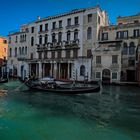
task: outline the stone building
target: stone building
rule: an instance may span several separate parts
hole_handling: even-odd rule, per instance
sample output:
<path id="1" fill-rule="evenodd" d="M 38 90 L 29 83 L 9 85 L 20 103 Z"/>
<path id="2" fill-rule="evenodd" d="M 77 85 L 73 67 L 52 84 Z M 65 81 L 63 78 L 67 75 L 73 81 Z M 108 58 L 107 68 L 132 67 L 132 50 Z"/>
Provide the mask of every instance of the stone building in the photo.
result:
<path id="1" fill-rule="evenodd" d="M 93 52 L 93 59 L 94 63 L 93 65 L 94 79 L 98 80 L 102 80 L 104 82 L 115 83 L 119 83 L 122 81 L 133 82 L 137 82 L 138 80 L 138 57 L 139 41 L 138 41 L 140 37 L 140 14 L 135 15 L 126 17 L 118 17 L 117 20 L 117 25 L 112 25 L 104 27 L 101 28 L 100 32 L 99 45 Z"/>
<path id="2" fill-rule="evenodd" d="M 5 37 L 0 36 L 0 77 L 2 77 L 6 75 L 6 74 L 7 68 L 6 70 L 7 57 L 8 47 L 7 38 Z"/>
<path id="3" fill-rule="evenodd" d="M 92 50 L 98 46 L 99 30 L 101 26 L 108 26 L 108 20 L 107 13 L 101 10 L 99 6 L 94 7 L 81 9 L 76 9 L 66 13 L 61 14 L 54 16 L 50 16 L 46 18 L 42 18 L 38 17 L 36 21 L 22 25 L 18 31 L 10 32 L 9 35 L 9 41 L 8 64 L 8 68 L 9 72 L 12 76 L 16 76 L 24 78 L 30 75 L 34 75 L 37 77 L 52 76 L 59 79 L 69 79 L 84 80 L 85 76 L 91 81 L 92 75 Z"/>

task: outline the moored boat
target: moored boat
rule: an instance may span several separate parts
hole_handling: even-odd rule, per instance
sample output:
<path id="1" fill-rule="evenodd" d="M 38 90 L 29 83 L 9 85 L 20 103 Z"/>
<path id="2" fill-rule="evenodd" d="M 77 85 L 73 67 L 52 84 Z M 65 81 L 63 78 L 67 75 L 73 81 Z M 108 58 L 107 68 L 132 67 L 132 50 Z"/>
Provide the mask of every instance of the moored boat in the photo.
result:
<path id="1" fill-rule="evenodd" d="M 2 78 L 1 80 L 0 78 L 0 83 L 7 83 L 8 82 L 8 78 Z"/>
<path id="2" fill-rule="evenodd" d="M 42 84 L 38 83 L 38 81 L 34 81 L 30 80 L 26 82 L 25 81 L 25 85 L 29 87 L 29 88 L 33 90 L 37 90 L 41 91 L 50 92 L 64 94 L 79 94 L 88 93 L 92 93 L 100 91 L 100 85 L 84 86 L 79 86 L 81 87 L 75 86 L 70 86 L 64 87 L 66 86 L 57 85 L 56 83 Z"/>

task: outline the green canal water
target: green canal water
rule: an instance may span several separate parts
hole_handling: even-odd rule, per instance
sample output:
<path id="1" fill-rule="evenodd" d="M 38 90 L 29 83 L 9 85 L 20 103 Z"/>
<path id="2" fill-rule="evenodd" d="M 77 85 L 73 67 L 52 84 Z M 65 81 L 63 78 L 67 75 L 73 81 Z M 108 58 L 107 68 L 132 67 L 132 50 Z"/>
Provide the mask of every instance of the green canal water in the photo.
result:
<path id="1" fill-rule="evenodd" d="M 29 91 L 27 87 L 23 85 L 19 81 L 11 80 L 10 82 L 0 85 L 0 90 L 8 90 L 4 92 L 0 91 L 0 140 L 60 140 L 140 140 L 140 88 L 136 87 L 130 87 L 108 86 L 103 87 L 102 91 L 95 93 L 83 95 L 60 95 L 51 93 L 35 92 Z"/>

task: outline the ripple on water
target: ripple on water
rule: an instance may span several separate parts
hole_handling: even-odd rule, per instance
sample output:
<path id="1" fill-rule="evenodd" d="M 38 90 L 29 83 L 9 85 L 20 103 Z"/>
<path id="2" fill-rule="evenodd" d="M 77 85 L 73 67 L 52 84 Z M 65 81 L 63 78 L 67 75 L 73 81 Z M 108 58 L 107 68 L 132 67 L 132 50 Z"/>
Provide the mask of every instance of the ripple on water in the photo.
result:
<path id="1" fill-rule="evenodd" d="M 22 91 L 27 88 L 18 81 L 14 81 L 1 85 L 0 88 L 4 89 L 4 88 L 8 89 L 8 93 L 6 97 L 0 98 L 0 138 L 3 140 L 7 140 L 11 139 L 18 140 L 32 140 L 30 139 L 39 140 L 102 140 L 140 140 L 140 118 L 140 103 L 137 98 L 139 91 L 135 89 L 135 96 L 131 97 L 132 93 L 131 94 L 132 88 L 127 89 L 129 93 L 127 98 L 127 91 L 125 87 L 103 87 L 103 92 L 93 94 L 68 96 L 55 94 L 47 94 L 40 92 Z M 19 90 L 13 91 L 17 86 Z"/>

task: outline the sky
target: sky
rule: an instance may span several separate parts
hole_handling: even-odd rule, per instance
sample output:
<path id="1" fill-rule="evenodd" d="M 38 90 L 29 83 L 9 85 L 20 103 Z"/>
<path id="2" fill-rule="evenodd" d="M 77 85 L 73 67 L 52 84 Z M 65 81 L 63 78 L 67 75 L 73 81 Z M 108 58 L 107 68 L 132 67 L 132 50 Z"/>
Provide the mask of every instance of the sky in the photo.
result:
<path id="1" fill-rule="evenodd" d="M 74 9 L 85 8 L 100 5 L 101 9 L 107 11 L 110 21 L 111 25 L 116 23 L 116 18 L 119 16 L 125 16 L 134 15 L 138 13 L 140 13 L 140 0 L 0 0 L 0 36 L 7 36 L 10 31 L 13 31 L 19 29 L 20 25 L 30 22 L 31 22 L 37 19 L 37 16 L 40 16 L 41 18 L 58 14 L 70 11 Z"/>

